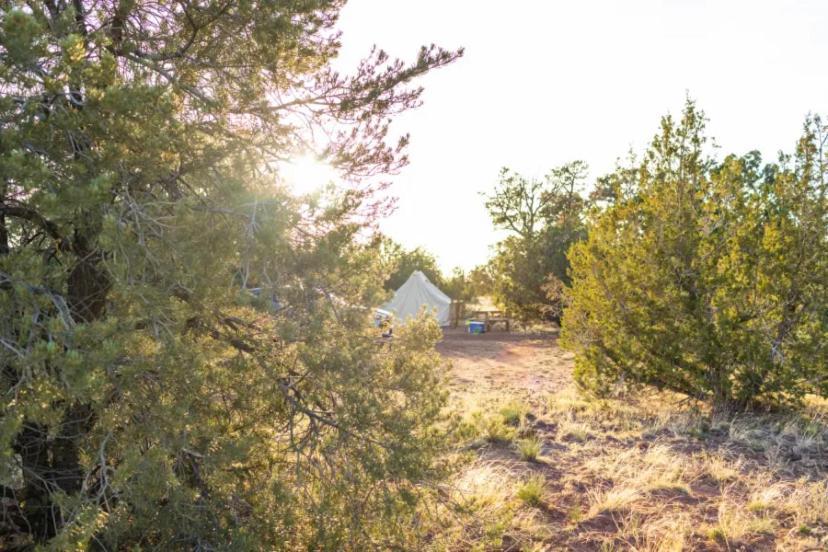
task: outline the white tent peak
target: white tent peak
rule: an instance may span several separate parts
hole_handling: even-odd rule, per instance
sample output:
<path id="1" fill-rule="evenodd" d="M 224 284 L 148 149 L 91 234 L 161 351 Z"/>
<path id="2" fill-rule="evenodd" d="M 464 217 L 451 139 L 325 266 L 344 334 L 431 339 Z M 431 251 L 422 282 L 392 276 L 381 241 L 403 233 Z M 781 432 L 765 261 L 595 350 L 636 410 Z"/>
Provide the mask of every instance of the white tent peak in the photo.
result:
<path id="1" fill-rule="evenodd" d="M 413 272 L 406 282 L 396 291 L 393 297 L 383 308 L 394 313 L 402 321 L 417 316 L 423 308 L 433 313 L 441 326 L 447 326 L 450 322 L 450 313 L 451 299 L 431 282 L 423 272 L 418 270 Z"/>

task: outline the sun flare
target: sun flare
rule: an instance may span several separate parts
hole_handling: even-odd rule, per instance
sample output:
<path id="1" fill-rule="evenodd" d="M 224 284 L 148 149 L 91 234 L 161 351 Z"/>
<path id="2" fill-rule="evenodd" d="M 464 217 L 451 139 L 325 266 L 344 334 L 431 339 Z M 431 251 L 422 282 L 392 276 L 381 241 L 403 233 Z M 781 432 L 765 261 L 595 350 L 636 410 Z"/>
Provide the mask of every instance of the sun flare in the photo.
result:
<path id="1" fill-rule="evenodd" d="M 318 191 L 337 180 L 337 175 L 335 170 L 331 165 L 320 160 L 312 154 L 305 154 L 281 165 L 281 172 L 282 179 L 292 192 L 298 195 L 307 195 Z"/>

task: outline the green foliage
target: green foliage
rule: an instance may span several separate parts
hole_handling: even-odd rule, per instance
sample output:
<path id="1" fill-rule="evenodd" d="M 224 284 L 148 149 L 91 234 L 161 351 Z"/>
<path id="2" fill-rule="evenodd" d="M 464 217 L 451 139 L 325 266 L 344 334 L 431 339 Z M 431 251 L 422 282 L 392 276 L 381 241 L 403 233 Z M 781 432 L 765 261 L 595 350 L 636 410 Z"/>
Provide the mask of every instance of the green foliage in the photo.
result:
<path id="1" fill-rule="evenodd" d="M 492 296 L 494 292 L 494 284 L 495 278 L 492 272 L 492 263 L 487 263 L 476 267 L 469 272 L 466 278 L 466 286 L 468 295 L 473 299 L 485 296 Z"/>
<path id="2" fill-rule="evenodd" d="M 533 475 L 524 481 L 518 489 L 516 494 L 521 501 L 530 506 L 537 507 L 541 505 L 543 501 L 543 495 L 546 483 L 545 478 L 541 475 Z"/>
<path id="3" fill-rule="evenodd" d="M 445 282 L 433 255 L 419 247 L 409 250 L 385 236 L 379 236 L 377 246 L 379 250 L 381 264 L 385 274 L 384 286 L 386 290 L 395 291 L 405 283 L 414 271 L 422 271 L 430 281 L 440 288 L 445 288 Z"/>
<path id="4" fill-rule="evenodd" d="M 495 417 L 491 417 L 486 420 L 484 429 L 486 440 L 491 443 L 496 444 L 506 444 L 511 442 L 515 439 L 516 432 L 515 428 L 505 423 L 501 418 Z"/>
<path id="5" fill-rule="evenodd" d="M 818 119 L 809 119 L 793 156 L 782 155 L 778 164 L 762 165 L 758 152 L 728 157 L 718 163 L 705 155 L 704 117 L 689 101 L 680 123 L 667 116 L 641 164 L 604 181 L 612 191 L 606 210 L 595 213 L 588 240 L 571 248 L 572 287 L 564 320 L 564 343 L 576 353 L 576 379 L 587 388 L 607 392 L 617 383 L 646 384 L 681 392 L 727 409 L 795 402 L 808 392 L 828 396 L 828 198 L 826 190 L 825 128 Z"/>
<path id="6" fill-rule="evenodd" d="M 541 450 L 541 443 L 539 439 L 532 437 L 534 438 L 520 439 L 517 444 L 522 459 L 531 462 L 535 462 L 540 454 Z"/>
<path id="7" fill-rule="evenodd" d="M 377 49 L 350 78 L 327 67 L 339 44 L 333 27 L 342 1 L 258 2 L 99 3 L 77 2 L 5 2 L 0 17 L 0 257 L 0 475 L 4 496 L 0 548 L 103 549 L 152 549 L 327 550 L 410 547 L 417 534 L 397 530 L 413 514 L 420 482 L 429 479 L 441 439 L 434 427 L 445 401 L 433 346 L 440 330 L 425 319 L 399 331 L 392 348 L 379 348 L 366 309 L 384 294 L 374 251 L 356 240 L 369 211 L 363 189 L 333 191 L 304 204 L 276 187 L 275 160 L 287 158 L 321 134 L 330 140 L 318 145 L 340 172 L 354 176 L 392 171 L 404 162 L 399 145 L 384 142 L 389 116 L 418 104 L 419 89 L 405 86 L 410 79 L 456 58 L 458 53 L 425 47 L 414 64 L 396 63 Z"/>
<path id="8" fill-rule="evenodd" d="M 501 171 L 500 180 L 493 194 L 487 197 L 486 206 L 496 226 L 509 230 L 512 234 L 497 245 L 497 252 L 491 263 L 494 296 L 510 313 L 525 320 L 538 319 L 558 319 L 560 315 L 562 283 L 569 283 L 567 252 L 570 245 L 584 237 L 582 214 L 586 204 L 580 193 L 587 170 L 586 163 L 576 161 L 551 170 L 542 180 L 528 179 L 506 168 Z"/>
<path id="9" fill-rule="evenodd" d="M 521 422 L 527 411 L 526 405 L 518 402 L 510 402 L 502 407 L 499 412 L 504 424 L 514 426 L 518 426 Z"/>
<path id="10" fill-rule="evenodd" d="M 444 276 L 443 281 L 442 290 L 455 301 L 463 301 L 468 302 L 473 301 L 476 295 L 469 276 L 461 268 L 455 268 L 449 276 Z"/>

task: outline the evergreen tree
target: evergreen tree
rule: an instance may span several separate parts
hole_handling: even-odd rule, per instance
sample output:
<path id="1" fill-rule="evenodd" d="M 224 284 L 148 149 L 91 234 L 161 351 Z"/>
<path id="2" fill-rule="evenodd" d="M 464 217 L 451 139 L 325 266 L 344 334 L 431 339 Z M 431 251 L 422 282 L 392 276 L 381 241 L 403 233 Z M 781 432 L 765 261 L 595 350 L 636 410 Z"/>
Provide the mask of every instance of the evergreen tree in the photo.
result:
<path id="1" fill-rule="evenodd" d="M 542 180 L 528 179 L 508 169 L 501 170 L 499 183 L 492 194 L 486 198 L 486 206 L 496 226 L 507 230 L 512 234 L 497 244 L 495 257 L 490 261 L 495 299 L 514 315 L 525 320 L 534 319 L 559 319 L 561 308 L 560 284 L 569 282 L 566 253 L 570 245 L 584 236 L 582 214 L 586 204 L 580 193 L 588 167 L 583 161 L 574 161 L 551 170 Z"/>
<path id="2" fill-rule="evenodd" d="M 705 118 L 690 101 L 679 123 L 666 116 L 644 159 L 634 172 L 625 170 L 604 182 L 612 200 L 606 209 L 594 215 L 588 240 L 571 248 L 572 286 L 564 319 L 564 343 L 576 353 L 576 378 L 583 386 L 606 392 L 616 383 L 645 384 L 677 391 L 709 402 L 721 410 L 797 402 L 805 393 L 828 394 L 828 204 L 826 189 L 825 128 L 818 119 L 809 119 L 794 156 L 782 156 L 778 164 L 763 165 L 758 153 L 729 157 L 718 163 L 706 154 Z"/>
<path id="3" fill-rule="evenodd" d="M 169 2 L 6 0 L 0 10 L 0 482 L 3 492 L 0 549 L 46 544 L 53 549 L 354 549 L 393 546 L 412 536 L 394 528 L 411 510 L 416 482 L 428 475 L 435 443 L 431 426 L 443 404 L 432 346 L 439 329 L 427 324 L 399 334 L 393 350 L 378 351 L 364 308 L 381 297 L 381 277 L 371 251 L 354 240 L 365 216 L 366 190 L 359 186 L 305 206 L 274 186 L 274 162 L 291 157 L 316 136 L 327 136 L 322 153 L 347 179 L 387 172 L 403 164 L 405 142 L 386 143 L 389 116 L 418 104 L 420 89 L 405 83 L 460 54 L 426 47 L 411 66 L 391 59 L 377 49 L 348 77 L 328 68 L 340 45 L 334 28 L 341 0 Z"/>
<path id="4" fill-rule="evenodd" d="M 392 292 L 400 288 L 409 278 L 414 271 L 422 271 L 430 281 L 439 287 L 443 287 L 445 280 L 437 264 L 437 260 L 432 254 L 420 247 L 406 249 L 400 244 L 385 236 L 379 236 L 377 245 L 381 262 L 385 276 L 384 288 Z"/>

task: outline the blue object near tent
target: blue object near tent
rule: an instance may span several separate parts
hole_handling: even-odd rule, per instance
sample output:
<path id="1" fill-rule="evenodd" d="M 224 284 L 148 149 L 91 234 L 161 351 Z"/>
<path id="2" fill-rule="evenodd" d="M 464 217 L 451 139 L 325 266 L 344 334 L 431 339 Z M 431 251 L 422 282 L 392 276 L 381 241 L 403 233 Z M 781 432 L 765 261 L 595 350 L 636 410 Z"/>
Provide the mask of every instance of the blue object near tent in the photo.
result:
<path id="1" fill-rule="evenodd" d="M 467 321 L 467 329 L 468 333 L 475 334 L 480 334 L 485 333 L 485 323 L 478 321 Z"/>

